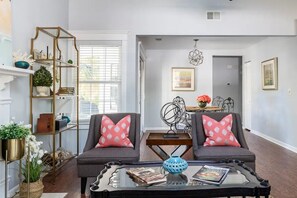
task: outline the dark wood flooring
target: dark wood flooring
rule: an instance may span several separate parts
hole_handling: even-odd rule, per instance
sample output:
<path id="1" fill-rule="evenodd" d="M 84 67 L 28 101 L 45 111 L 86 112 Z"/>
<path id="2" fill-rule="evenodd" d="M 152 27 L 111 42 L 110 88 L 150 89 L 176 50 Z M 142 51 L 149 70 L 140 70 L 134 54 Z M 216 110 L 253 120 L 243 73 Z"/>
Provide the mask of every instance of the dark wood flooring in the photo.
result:
<path id="1" fill-rule="evenodd" d="M 246 139 L 251 151 L 253 151 L 256 155 L 256 171 L 263 179 L 268 179 L 272 187 L 271 194 L 274 198 L 297 198 L 297 154 L 281 147 L 268 141 L 249 132 L 245 132 Z M 44 186 L 45 184 L 44 192 L 68 192 L 67 197 L 72 198 L 85 197 L 89 197 L 89 191 L 87 191 L 85 196 L 80 194 L 80 178 L 77 177 L 76 160 L 74 159 L 66 165 L 61 173 L 56 178 L 55 184 L 47 182 L 48 178 L 44 177 Z M 146 146 L 145 141 L 147 134 L 145 134 L 142 139 L 141 144 L 141 161 L 160 161 L 160 159 Z M 191 149 L 183 158 L 189 160 L 193 159 Z M 92 178 L 88 180 L 88 186 L 95 179 Z M 168 150 L 173 148 L 167 147 Z"/>

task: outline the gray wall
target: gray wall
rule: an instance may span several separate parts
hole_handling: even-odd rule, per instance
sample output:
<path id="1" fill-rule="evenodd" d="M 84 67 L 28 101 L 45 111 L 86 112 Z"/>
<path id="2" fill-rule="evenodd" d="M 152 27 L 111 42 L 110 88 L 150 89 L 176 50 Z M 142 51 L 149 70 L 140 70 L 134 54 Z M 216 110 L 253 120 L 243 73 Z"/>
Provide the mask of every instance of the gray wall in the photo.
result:
<path id="1" fill-rule="evenodd" d="M 145 122 L 144 124 L 146 129 L 159 129 L 164 127 L 169 128 L 160 120 L 160 110 L 163 105 L 177 96 L 183 97 L 187 105 L 197 105 L 196 97 L 200 95 L 207 94 L 211 97 L 213 97 L 212 89 L 213 85 L 213 56 L 217 55 L 228 56 L 234 55 L 238 56 L 243 54 L 243 50 L 212 50 L 198 49 L 203 52 L 204 58 L 204 62 L 195 68 L 195 91 L 172 91 L 171 82 L 172 67 L 192 67 L 188 61 L 188 54 L 191 49 L 184 50 L 146 50 L 146 75 L 145 80 L 146 82 L 145 87 Z"/>
<path id="2" fill-rule="evenodd" d="M 242 71 L 242 61 L 241 57 L 220 57 L 216 56 L 214 57 L 213 58 L 213 97 L 220 96 L 224 98 L 225 99 L 229 97 L 231 97 L 234 101 L 234 112 L 238 112 L 241 116 L 242 110 Z"/>
<path id="3" fill-rule="evenodd" d="M 297 137 L 296 133 L 297 113 L 297 83 L 296 79 L 297 73 L 296 61 L 297 47 L 297 37 L 288 37 L 286 38 L 269 38 L 247 49 L 245 60 L 250 60 L 252 68 L 252 131 L 261 135 L 297 152 Z M 273 58 L 274 57 L 278 57 L 278 90 L 262 90 L 261 77 L 261 62 L 268 59 Z M 291 95 L 289 92 L 291 89 Z"/>
<path id="4" fill-rule="evenodd" d="M 68 0 L 27 0 L 25 1 L 12 1 L 12 29 L 13 51 L 21 50 L 21 52 L 25 52 L 30 53 L 30 39 L 35 36 L 35 26 L 60 26 L 68 30 Z M 28 78 L 16 78 L 11 84 L 11 98 L 13 99 L 11 107 L 11 116 L 16 117 L 16 122 L 23 121 L 25 123 L 29 123 L 29 82 Z M 11 165 L 9 174 L 13 177 L 9 187 L 13 187 L 18 184 L 19 180 L 16 173 L 18 169 L 18 165 L 16 163 L 15 166 Z M 46 137 L 43 141 L 45 141 L 44 145 L 48 148 L 47 139 Z"/>
<path id="5" fill-rule="evenodd" d="M 297 15 L 296 9 L 297 5 L 297 1 L 287 0 L 282 1 L 276 0 L 248 0 L 225 1 L 209 0 L 152 0 L 148 1 L 140 0 L 127 0 L 123 1 L 115 0 L 88 0 L 86 4 L 86 0 L 71 0 L 69 3 L 69 29 L 74 30 L 103 30 L 107 33 L 122 30 L 129 31 L 128 46 L 128 63 L 129 77 L 127 80 L 127 104 L 127 108 L 123 111 L 136 111 L 137 107 L 137 87 L 135 83 L 137 78 L 136 61 L 136 35 L 292 35 L 296 33 L 295 22 Z M 222 11 L 222 16 L 220 21 L 206 21 L 206 12 L 211 10 Z"/>

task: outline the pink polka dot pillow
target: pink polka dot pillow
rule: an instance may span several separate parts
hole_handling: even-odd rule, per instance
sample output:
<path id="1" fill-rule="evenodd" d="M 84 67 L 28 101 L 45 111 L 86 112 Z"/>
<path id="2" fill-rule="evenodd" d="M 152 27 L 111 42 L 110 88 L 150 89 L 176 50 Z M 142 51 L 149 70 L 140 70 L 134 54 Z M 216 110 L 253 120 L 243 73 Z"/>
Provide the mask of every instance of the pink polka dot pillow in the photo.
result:
<path id="1" fill-rule="evenodd" d="M 97 148 L 102 147 L 107 147 L 111 146 L 120 147 L 133 147 L 133 145 L 129 139 L 128 136 L 129 136 L 129 132 L 131 120 L 131 116 L 129 115 L 128 115 L 123 118 L 116 124 L 107 116 L 103 115 L 101 122 L 101 131 L 100 129 L 101 135 L 99 141 L 95 147 Z"/>
<path id="2" fill-rule="evenodd" d="M 203 124 L 206 137 L 207 137 L 205 142 L 203 146 L 229 146 L 240 147 L 240 145 L 231 130 L 232 126 L 233 119 L 232 118 L 232 114 L 230 114 L 226 116 L 219 122 L 205 115 L 202 115 Z"/>

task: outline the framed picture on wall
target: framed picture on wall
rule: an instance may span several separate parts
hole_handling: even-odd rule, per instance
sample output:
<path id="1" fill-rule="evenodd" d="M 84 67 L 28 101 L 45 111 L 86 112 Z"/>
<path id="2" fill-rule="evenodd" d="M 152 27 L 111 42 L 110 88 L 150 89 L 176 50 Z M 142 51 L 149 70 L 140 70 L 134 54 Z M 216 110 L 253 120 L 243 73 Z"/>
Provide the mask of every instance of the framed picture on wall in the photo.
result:
<path id="1" fill-rule="evenodd" d="M 194 91 L 195 89 L 195 68 L 175 67 L 173 67 L 172 70 L 172 90 L 175 91 Z"/>
<path id="2" fill-rule="evenodd" d="M 277 90 L 278 86 L 278 61 L 277 57 L 261 62 L 262 72 L 262 89 L 265 90 Z"/>

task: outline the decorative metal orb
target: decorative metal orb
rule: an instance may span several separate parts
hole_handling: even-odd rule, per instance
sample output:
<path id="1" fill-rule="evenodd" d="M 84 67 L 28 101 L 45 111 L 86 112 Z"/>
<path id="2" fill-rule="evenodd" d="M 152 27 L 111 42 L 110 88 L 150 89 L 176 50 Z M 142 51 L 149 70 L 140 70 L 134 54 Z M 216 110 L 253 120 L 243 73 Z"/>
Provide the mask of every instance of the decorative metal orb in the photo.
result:
<path id="1" fill-rule="evenodd" d="M 172 102 L 168 102 L 161 108 L 160 115 L 161 118 L 164 123 L 171 127 L 178 123 L 179 123 L 180 119 L 181 121 L 181 116 L 182 112 L 179 106 Z"/>

